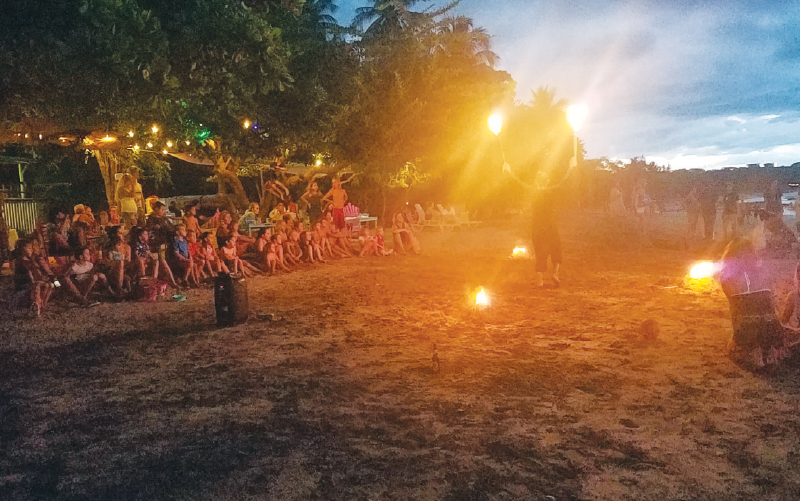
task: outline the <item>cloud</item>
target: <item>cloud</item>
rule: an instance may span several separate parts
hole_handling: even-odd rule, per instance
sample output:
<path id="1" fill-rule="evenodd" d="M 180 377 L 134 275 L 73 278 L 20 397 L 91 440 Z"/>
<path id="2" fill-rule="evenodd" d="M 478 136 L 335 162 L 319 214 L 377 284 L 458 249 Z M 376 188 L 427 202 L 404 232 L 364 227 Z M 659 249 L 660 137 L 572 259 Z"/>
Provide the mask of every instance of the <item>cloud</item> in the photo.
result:
<path id="1" fill-rule="evenodd" d="M 800 55 L 800 2 L 747 0 L 611 0 L 462 0 L 455 12 L 471 17 L 492 35 L 494 50 L 501 56 L 500 69 L 508 71 L 517 82 L 518 99 L 529 101 L 530 90 L 544 85 L 556 90 L 557 97 L 589 104 L 591 113 L 581 134 L 590 155 L 627 158 L 640 155 L 656 156 L 685 164 L 723 166 L 723 162 L 796 162 L 800 157 L 794 146 L 800 136 Z M 432 4 L 421 1 L 418 9 Z"/>

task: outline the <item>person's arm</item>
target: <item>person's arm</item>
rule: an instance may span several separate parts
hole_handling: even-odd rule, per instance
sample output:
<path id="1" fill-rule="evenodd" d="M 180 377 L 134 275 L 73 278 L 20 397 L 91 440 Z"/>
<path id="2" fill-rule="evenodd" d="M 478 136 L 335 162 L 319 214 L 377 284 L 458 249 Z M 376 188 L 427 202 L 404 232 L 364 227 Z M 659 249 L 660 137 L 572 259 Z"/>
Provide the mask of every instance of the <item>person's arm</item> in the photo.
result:
<path id="1" fill-rule="evenodd" d="M 323 198 L 322 202 L 324 203 L 327 202 L 332 202 L 332 197 L 333 189 L 330 189 Z"/>
<path id="2" fill-rule="evenodd" d="M 275 179 L 274 184 L 283 190 L 287 196 L 288 196 L 290 192 L 289 192 L 288 188 L 279 181 Z"/>

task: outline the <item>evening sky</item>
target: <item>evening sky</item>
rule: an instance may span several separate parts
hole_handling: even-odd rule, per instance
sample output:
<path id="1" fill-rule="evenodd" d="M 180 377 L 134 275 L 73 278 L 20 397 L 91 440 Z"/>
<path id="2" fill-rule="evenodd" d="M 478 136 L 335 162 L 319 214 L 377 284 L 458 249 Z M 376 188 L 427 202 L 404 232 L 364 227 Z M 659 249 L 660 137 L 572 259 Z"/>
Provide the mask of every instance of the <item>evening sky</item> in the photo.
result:
<path id="1" fill-rule="evenodd" d="M 529 102 L 531 90 L 545 85 L 570 102 L 586 102 L 592 113 L 579 136 L 584 141 L 588 156 L 625 159 L 640 155 L 675 168 L 708 168 L 768 162 L 786 166 L 800 160 L 800 1 L 752 0 L 611 0 L 462 0 L 454 13 L 471 17 L 476 26 L 484 27 L 492 37 L 493 49 L 501 58 L 497 68 L 508 71 L 517 83 L 517 99 Z M 342 24 L 350 23 L 355 8 L 368 4 L 363 0 L 339 0 L 336 18 Z M 419 2 L 413 10 L 440 7 L 446 2 Z"/>

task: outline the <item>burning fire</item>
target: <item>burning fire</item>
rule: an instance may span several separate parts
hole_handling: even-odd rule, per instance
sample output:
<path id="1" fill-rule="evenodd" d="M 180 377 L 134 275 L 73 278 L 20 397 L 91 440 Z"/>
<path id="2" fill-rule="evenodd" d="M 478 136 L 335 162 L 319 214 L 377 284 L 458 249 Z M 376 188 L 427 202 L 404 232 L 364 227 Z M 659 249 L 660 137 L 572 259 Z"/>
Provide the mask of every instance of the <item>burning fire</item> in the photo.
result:
<path id="1" fill-rule="evenodd" d="M 527 248 L 525 247 L 515 247 L 512 252 L 512 256 L 515 257 L 523 257 L 527 255 Z"/>
<path id="2" fill-rule="evenodd" d="M 488 297 L 486 293 L 482 287 L 476 295 L 475 306 L 478 307 L 484 306 L 488 306 Z"/>
<path id="3" fill-rule="evenodd" d="M 690 272 L 690 278 L 695 279 L 702 279 L 711 278 L 715 271 L 715 264 L 712 262 L 705 261 L 707 262 L 701 262 L 693 266 Z"/>

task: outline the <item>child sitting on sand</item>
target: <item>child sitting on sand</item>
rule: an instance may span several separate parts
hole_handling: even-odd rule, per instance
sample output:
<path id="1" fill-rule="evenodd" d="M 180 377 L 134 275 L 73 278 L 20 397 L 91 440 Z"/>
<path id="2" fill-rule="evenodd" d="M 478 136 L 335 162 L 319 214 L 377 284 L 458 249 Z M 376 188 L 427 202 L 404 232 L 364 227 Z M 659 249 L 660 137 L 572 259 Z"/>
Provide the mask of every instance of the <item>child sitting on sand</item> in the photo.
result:
<path id="1" fill-rule="evenodd" d="M 294 265 L 299 264 L 302 253 L 299 249 L 299 245 L 296 245 L 299 240 L 299 236 L 295 232 L 291 232 L 288 238 L 283 241 L 283 255 L 285 262 Z"/>
<path id="2" fill-rule="evenodd" d="M 374 237 L 371 236 L 369 228 L 367 226 L 363 226 L 360 231 L 359 236 L 359 240 L 361 247 L 361 249 L 358 255 L 360 257 L 368 256 L 376 254 L 376 243 Z"/>
<path id="3" fill-rule="evenodd" d="M 244 261 L 237 255 L 236 241 L 235 237 L 229 236 L 224 238 L 224 243 L 220 250 L 222 260 L 233 275 L 240 275 L 246 278 L 252 276 L 247 268 Z"/>
<path id="4" fill-rule="evenodd" d="M 187 232 L 185 225 L 179 225 L 176 230 L 172 245 L 172 259 L 180 274 L 179 277 L 183 285 L 190 285 L 199 286 L 199 283 L 192 258 L 189 249 L 189 243 L 186 238 Z"/>
<path id="5" fill-rule="evenodd" d="M 385 233 L 384 228 L 379 226 L 377 229 L 377 233 L 375 237 L 376 251 L 377 255 L 383 256 L 387 256 L 393 253 L 393 249 L 386 250 L 385 245 Z"/>
<path id="6" fill-rule="evenodd" d="M 215 239 L 214 235 L 210 232 L 204 232 L 201 237 L 202 242 L 200 248 L 200 252 L 204 270 L 208 271 L 212 277 L 213 276 L 220 272 L 229 273 L 231 272 L 219 256 L 213 244 Z"/>
<path id="7" fill-rule="evenodd" d="M 276 234 L 271 237 L 266 256 L 266 264 L 270 274 L 275 274 L 276 269 L 280 268 L 284 271 L 291 271 L 281 259 L 282 248 L 280 235 Z"/>
<path id="8" fill-rule="evenodd" d="M 83 306 L 94 306 L 100 304 L 97 302 L 90 302 L 88 298 L 94 287 L 98 282 L 107 289 L 112 296 L 117 296 L 108 283 L 105 275 L 96 271 L 91 260 L 91 252 L 89 248 L 84 248 L 75 253 L 76 260 L 71 266 L 63 278 L 66 288 L 72 295 L 77 302 Z"/>
<path id="9" fill-rule="evenodd" d="M 307 231 L 310 235 L 311 244 L 313 248 L 314 255 L 317 260 L 323 263 L 326 262 L 323 256 L 323 248 L 320 240 L 318 231 Z"/>

